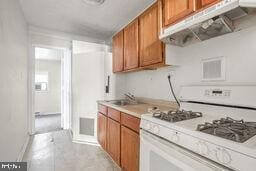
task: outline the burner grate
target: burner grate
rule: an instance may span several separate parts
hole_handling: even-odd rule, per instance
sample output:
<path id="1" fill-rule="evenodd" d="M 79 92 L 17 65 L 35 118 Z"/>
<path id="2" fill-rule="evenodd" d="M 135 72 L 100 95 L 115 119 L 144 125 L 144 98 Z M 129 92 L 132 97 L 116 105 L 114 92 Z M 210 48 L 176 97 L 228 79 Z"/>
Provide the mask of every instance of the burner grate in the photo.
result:
<path id="1" fill-rule="evenodd" d="M 227 117 L 228 118 L 222 118 L 219 120 L 215 120 L 211 123 L 199 124 L 196 130 L 206 133 L 220 137 L 234 141 L 242 143 L 246 141 L 252 137 L 256 135 L 256 122 L 246 122 L 243 120 L 235 120 L 231 118 Z"/>
<path id="2" fill-rule="evenodd" d="M 168 111 L 167 113 L 159 111 L 153 113 L 153 117 L 158 118 L 162 120 L 165 120 L 171 122 L 176 122 L 186 120 L 192 119 L 200 117 L 202 117 L 202 113 L 198 112 L 187 111 L 183 110 L 177 110 L 175 111 Z"/>

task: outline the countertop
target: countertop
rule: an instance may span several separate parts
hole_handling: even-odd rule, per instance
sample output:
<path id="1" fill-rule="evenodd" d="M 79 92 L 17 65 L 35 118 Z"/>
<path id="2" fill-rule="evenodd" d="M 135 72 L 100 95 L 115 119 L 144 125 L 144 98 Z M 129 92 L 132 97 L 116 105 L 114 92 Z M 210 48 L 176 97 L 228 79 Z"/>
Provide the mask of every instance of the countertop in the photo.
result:
<path id="1" fill-rule="evenodd" d="M 97 100 L 98 104 L 104 105 L 108 107 L 112 108 L 127 114 L 134 116 L 138 118 L 141 118 L 141 115 L 149 113 L 148 110 L 150 108 L 156 107 L 160 109 L 162 111 L 174 110 L 177 109 L 177 105 L 175 102 L 171 101 L 159 100 L 144 98 L 139 98 L 139 101 L 143 103 L 143 104 L 130 105 L 120 106 L 114 104 L 109 101 L 98 101 Z"/>

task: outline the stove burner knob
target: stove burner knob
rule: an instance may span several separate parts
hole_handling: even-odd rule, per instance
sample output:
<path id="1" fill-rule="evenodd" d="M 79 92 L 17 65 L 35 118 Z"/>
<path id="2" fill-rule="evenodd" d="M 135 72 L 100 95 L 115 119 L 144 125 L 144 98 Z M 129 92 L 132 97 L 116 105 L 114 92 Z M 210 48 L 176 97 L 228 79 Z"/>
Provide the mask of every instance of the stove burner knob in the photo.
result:
<path id="1" fill-rule="evenodd" d="M 151 128 L 151 124 L 150 123 L 146 123 L 145 128 L 146 130 L 150 130 Z"/>
<path id="2" fill-rule="evenodd" d="M 227 150 L 218 148 L 216 151 L 216 157 L 219 162 L 223 164 L 229 164 L 232 160 L 230 155 Z"/>
<path id="3" fill-rule="evenodd" d="M 197 147 L 199 154 L 206 156 L 209 154 L 209 149 L 206 143 L 202 141 L 200 141 L 197 143 Z"/>
<path id="4" fill-rule="evenodd" d="M 174 142 L 178 142 L 180 138 L 179 139 L 178 132 L 177 132 L 173 134 L 171 138 L 172 141 Z"/>
<path id="5" fill-rule="evenodd" d="M 153 127 L 153 133 L 158 134 L 159 134 L 160 131 L 159 126 L 155 125 Z"/>

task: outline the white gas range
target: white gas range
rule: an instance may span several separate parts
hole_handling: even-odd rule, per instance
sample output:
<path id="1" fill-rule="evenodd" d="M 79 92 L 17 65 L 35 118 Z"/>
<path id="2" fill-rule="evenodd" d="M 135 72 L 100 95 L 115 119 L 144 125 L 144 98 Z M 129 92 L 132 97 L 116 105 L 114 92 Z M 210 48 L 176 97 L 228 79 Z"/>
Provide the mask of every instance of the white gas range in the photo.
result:
<path id="1" fill-rule="evenodd" d="M 174 117 L 170 112 L 169 115 L 162 115 L 161 111 L 155 111 L 155 114 L 147 114 L 142 116 L 141 125 L 141 138 L 140 171 L 152 171 L 157 169 L 162 171 L 169 170 L 179 171 L 218 170 L 256 171 L 256 136 L 254 136 L 256 133 L 256 86 L 251 85 L 243 86 L 230 86 L 183 86 L 180 94 L 181 108 L 187 111 L 202 112 L 202 117 L 199 113 L 195 113 L 197 116 L 191 119 L 178 121 L 177 117 Z M 185 113 L 185 118 L 188 116 Z"/>

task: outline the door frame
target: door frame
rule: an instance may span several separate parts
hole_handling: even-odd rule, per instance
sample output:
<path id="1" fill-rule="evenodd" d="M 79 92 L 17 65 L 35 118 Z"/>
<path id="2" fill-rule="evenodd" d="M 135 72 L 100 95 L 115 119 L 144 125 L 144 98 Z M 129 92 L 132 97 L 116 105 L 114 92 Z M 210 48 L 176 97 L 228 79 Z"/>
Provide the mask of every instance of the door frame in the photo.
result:
<path id="1" fill-rule="evenodd" d="M 65 129 L 71 129 L 72 127 L 72 112 L 71 108 L 72 106 L 71 77 L 71 73 L 72 59 L 71 61 L 72 56 L 72 52 L 71 48 L 58 47 L 40 44 L 32 44 L 29 46 L 28 73 L 28 132 L 31 136 L 35 134 L 35 88 L 34 90 L 35 84 L 35 48 L 38 47 L 52 49 L 61 50 L 65 53 L 62 54 L 61 65 L 61 72 L 63 71 L 62 69 L 64 66 L 64 58 L 69 58 L 69 59 L 65 61 L 68 61 L 68 70 L 66 76 L 61 76 L 61 103 L 65 103 L 66 104 L 61 104 L 61 112 L 63 112 L 63 107 L 64 105 L 68 105 L 68 110 L 69 111 L 65 110 L 66 111 L 65 115 L 61 113 L 61 127 Z M 69 80 L 69 84 L 68 89 L 66 92 L 68 92 L 68 95 L 64 96 L 63 95 L 62 89 L 63 83 L 63 79 L 67 79 Z M 67 98 L 66 100 L 62 99 L 66 97 Z M 69 78 L 64 78 L 67 77 Z"/>

